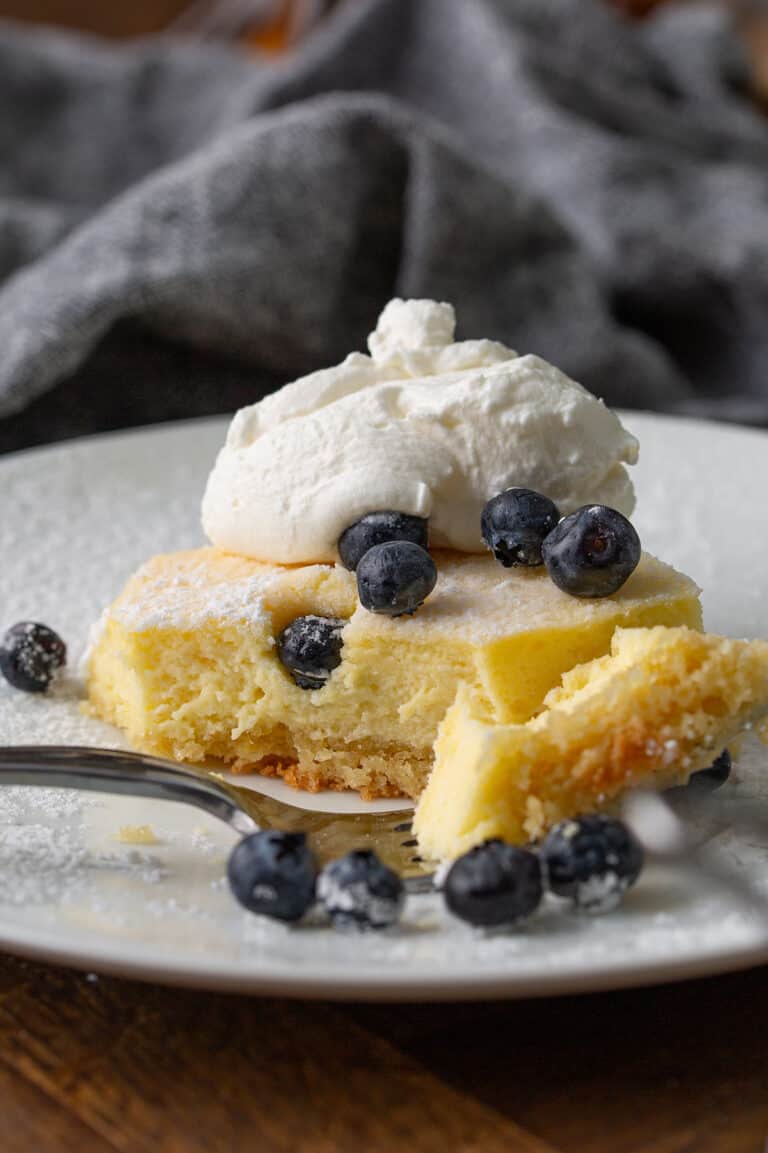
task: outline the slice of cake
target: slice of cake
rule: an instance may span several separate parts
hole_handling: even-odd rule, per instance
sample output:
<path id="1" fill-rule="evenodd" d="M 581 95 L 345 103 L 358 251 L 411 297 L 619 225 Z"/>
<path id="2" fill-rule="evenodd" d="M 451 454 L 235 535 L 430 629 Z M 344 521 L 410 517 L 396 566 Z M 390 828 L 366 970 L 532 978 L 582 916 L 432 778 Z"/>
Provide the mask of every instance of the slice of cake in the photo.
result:
<path id="1" fill-rule="evenodd" d="M 521 843 L 538 837 L 560 819 L 602 809 L 628 789 L 642 786 L 658 788 L 685 782 L 694 771 L 708 767 L 737 733 L 768 715 L 768 641 L 735 641 L 680 628 L 650 629 L 620 629 L 613 638 L 610 654 L 572 669 L 548 695 L 541 712 L 525 724 L 493 724 L 478 712 L 471 693 L 462 687 L 443 723 L 435 747 L 435 767 L 415 812 L 414 827 L 423 855 L 437 859 L 451 859 L 490 837 Z"/>
<path id="2" fill-rule="evenodd" d="M 135 744 L 181 761 L 221 760 L 240 770 L 278 773 L 303 789 L 352 788 L 366 796 L 419 795 L 431 770 L 437 728 L 462 685 L 462 704 L 478 722 L 493 725 L 528 721 L 567 669 L 608 652 L 616 628 L 662 625 L 701 626 L 698 590 L 691 580 L 647 554 L 618 593 L 599 599 L 578 599 L 559 590 L 542 568 L 501 568 L 492 557 L 436 551 L 437 587 L 415 615 L 394 619 L 366 611 L 359 603 L 355 574 L 338 565 L 278 566 L 203 549 L 153 558 L 132 579 L 105 617 L 90 658 L 89 695 L 96 713 L 124 729 Z M 299 686 L 278 655 L 277 638 L 293 620 L 309 615 L 341 622 L 340 663 L 313 692 Z M 439 789 L 443 768 L 432 778 Z"/>
<path id="3" fill-rule="evenodd" d="M 425 851 L 444 857 L 494 833 L 520 840 L 537 835 L 558 817 L 601 807 L 631 783 L 679 780 L 709 760 L 762 703 L 764 649 L 698 636 L 702 615 L 694 582 L 645 553 L 629 519 L 635 497 L 627 468 L 637 460 L 637 441 L 601 401 L 547 362 L 488 340 L 454 341 L 454 310 L 445 302 L 391 300 L 363 352 L 301 379 L 236 414 L 207 483 L 201 518 L 212 547 L 155 558 L 142 567 L 106 614 L 89 663 L 91 707 L 142 747 L 182 761 L 227 763 L 237 770 L 279 774 L 299 788 L 358 789 L 363 796 L 420 796 L 435 764 L 416 819 Z"/>

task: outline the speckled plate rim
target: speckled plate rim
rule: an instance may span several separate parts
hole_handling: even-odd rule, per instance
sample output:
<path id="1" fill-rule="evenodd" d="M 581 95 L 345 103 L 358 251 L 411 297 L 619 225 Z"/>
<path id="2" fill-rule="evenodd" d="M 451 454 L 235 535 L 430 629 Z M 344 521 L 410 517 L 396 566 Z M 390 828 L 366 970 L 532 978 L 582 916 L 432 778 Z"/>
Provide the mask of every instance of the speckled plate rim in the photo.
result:
<path id="1" fill-rule="evenodd" d="M 505 965 L 475 969 L 469 964 L 456 965 L 446 974 L 424 967 L 367 964 L 359 973 L 351 973 L 332 964 L 313 963 L 305 968 L 281 969 L 274 960 L 219 958 L 170 950 L 149 955 L 145 944 L 137 948 L 124 940 L 114 941 L 85 933 L 80 936 L 0 922 L 0 948 L 19 955 L 90 971 L 167 984 L 253 994 L 336 1000 L 467 1000 L 539 997 L 599 991 L 699 978 L 751 968 L 768 962 L 768 939 L 757 931 L 745 941 L 692 949 L 684 947 L 644 957 L 641 961 L 613 954 L 607 961 L 571 961 L 567 969 L 543 971 L 533 963 L 528 968 L 516 958 L 513 972 Z M 647 437 L 657 430 L 668 436 L 676 430 L 706 442 L 713 453 L 717 442 L 726 443 L 732 451 L 743 445 L 749 456 L 756 448 L 768 458 L 768 435 L 760 431 L 632 412 L 624 415 L 630 427 Z M 137 443 L 145 438 L 162 439 L 163 435 L 181 436 L 205 426 L 225 427 L 221 418 L 206 418 L 99 435 L 68 442 L 73 446 Z M 31 466 L 42 456 L 68 448 L 66 444 L 34 448 L 0 458 L 0 475 L 5 461 L 29 461 Z"/>
<path id="2" fill-rule="evenodd" d="M 465 1001 L 539 998 L 651 986 L 742 971 L 768 963 L 768 938 L 756 936 L 754 942 L 728 949 L 681 950 L 678 955 L 640 962 L 630 960 L 596 964 L 589 960 L 571 965 L 567 971 L 543 974 L 532 966 L 528 971 L 517 963 L 513 975 L 506 967 L 485 968 L 479 973 L 468 966 L 443 977 L 432 970 L 396 972 L 391 965 L 366 966 L 363 974 L 340 973 L 336 966 L 314 963 L 309 973 L 277 972 L 275 962 L 263 965 L 255 961 L 224 961 L 174 952 L 148 961 L 145 949 L 134 949 L 121 942 L 120 948 L 84 937 L 82 945 L 66 945 L 58 934 L 26 930 L 14 935 L 0 929 L 0 949 L 17 955 L 90 972 L 167 985 L 235 993 L 303 999 L 345 1001 Z"/>

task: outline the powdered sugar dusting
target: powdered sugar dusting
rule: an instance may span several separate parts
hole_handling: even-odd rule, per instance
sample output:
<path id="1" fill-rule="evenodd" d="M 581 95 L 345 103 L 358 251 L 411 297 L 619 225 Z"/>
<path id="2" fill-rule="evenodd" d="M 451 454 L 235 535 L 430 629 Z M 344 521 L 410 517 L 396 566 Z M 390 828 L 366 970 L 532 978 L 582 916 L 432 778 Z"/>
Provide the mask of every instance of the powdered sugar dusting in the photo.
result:
<path id="1" fill-rule="evenodd" d="M 212 582 L 210 566 L 202 562 L 183 569 L 151 576 L 143 580 L 140 597 L 120 604 L 113 615 L 129 628 L 138 631 L 151 629 L 199 627 L 212 619 L 260 627 L 267 625 L 270 618 L 264 604 L 264 596 L 275 583 L 275 575 L 261 573 L 233 580 Z M 145 577 L 147 565 L 136 574 L 139 580 Z"/>
<path id="2" fill-rule="evenodd" d="M 60 902 L 64 897 L 70 902 L 84 892 L 95 873 L 115 870 L 131 874 L 146 883 L 158 883 L 165 871 L 149 854 L 134 851 L 99 851 L 88 845 L 84 832 L 86 816 L 93 816 L 101 807 L 99 801 L 65 789 L 10 787 L 0 790 L 0 905 L 19 907 L 36 907 Z"/>
<path id="3" fill-rule="evenodd" d="M 5 948 L 55 946 L 93 971 L 103 960 L 196 974 L 195 979 L 261 989 L 265 980 L 298 982 L 329 995 L 350 995 L 363 984 L 401 994 L 407 981 L 426 996 L 446 980 L 469 997 L 491 984 L 513 992 L 577 981 L 596 982 L 629 966 L 661 973 L 671 964 L 705 958 L 716 971 L 724 954 L 767 947 L 750 915 L 701 879 L 650 869 L 628 894 L 622 908 L 599 920 L 577 916 L 551 900 L 523 930 L 488 938 L 447 915 L 439 895 L 409 898 L 400 925 L 387 934 L 342 938 L 314 917 L 306 927 L 291 929 L 247 914 L 230 897 L 225 878 L 226 858 L 235 838 L 227 828 L 186 807 L 128 798 L 82 797 L 64 790 L 0 789 L 0 941 Z M 224 422 L 204 422 L 0 460 L 4 504 L 0 524 L 0 628 L 22 619 L 39 619 L 57 630 L 69 645 L 70 671 L 51 693 L 34 698 L 0 684 L 0 741 L 121 745 L 120 733 L 80 712 L 82 689 L 76 672 L 91 626 L 129 577 L 151 554 L 201 545 L 197 506 L 208 469 L 224 434 Z M 645 546 L 686 569 L 706 585 L 705 603 L 717 628 L 735 635 L 768 635 L 768 608 L 757 581 L 744 582 L 744 563 L 750 572 L 768 572 L 768 540 L 753 531 L 753 513 L 742 494 L 768 489 L 768 461 L 764 438 L 728 431 L 717 471 L 712 469 L 714 431 L 631 418 L 644 446 L 638 473 L 640 531 Z M 727 829 L 716 836 L 716 847 L 768 894 L 768 849 Z M 727 788 L 759 805 L 768 805 L 765 751 L 751 738 Z M 144 850 L 116 841 L 121 826 L 151 824 L 160 843 Z M 684 519 L 671 525 L 668 492 L 686 492 Z M 722 478 L 742 496 L 720 516 Z"/>
<path id="4" fill-rule="evenodd" d="M 118 747 L 127 747 L 127 741 L 119 730 L 84 713 L 85 685 L 77 669 L 64 672 L 46 694 L 25 694 L 13 689 L 0 678 L 0 740 L 6 745 L 33 744 L 55 744 Z"/>

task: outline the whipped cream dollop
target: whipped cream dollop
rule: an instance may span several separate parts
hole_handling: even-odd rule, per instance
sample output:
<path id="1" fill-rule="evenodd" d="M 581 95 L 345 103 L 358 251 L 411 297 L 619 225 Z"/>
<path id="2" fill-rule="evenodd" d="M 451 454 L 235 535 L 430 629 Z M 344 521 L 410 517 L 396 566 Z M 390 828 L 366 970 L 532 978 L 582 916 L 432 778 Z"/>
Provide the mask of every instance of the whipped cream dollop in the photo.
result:
<path id="1" fill-rule="evenodd" d="M 344 529 L 368 512 L 389 509 L 429 518 L 430 544 L 472 553 L 485 551 L 479 524 L 483 506 L 490 497 L 510 486 L 527 486 L 550 496 L 564 514 L 588 503 L 605 503 L 629 515 L 634 505 L 633 487 L 624 466 L 637 460 L 637 441 L 601 401 L 550 364 L 534 355 L 521 356 L 497 341 L 483 340 L 454 341 L 455 317 L 452 305 L 426 300 L 391 300 L 368 341 L 370 356 L 352 352 L 341 364 L 308 375 L 236 414 L 208 482 L 203 502 L 203 527 L 212 543 L 223 550 L 275 563 L 335 562 L 338 540 Z"/>

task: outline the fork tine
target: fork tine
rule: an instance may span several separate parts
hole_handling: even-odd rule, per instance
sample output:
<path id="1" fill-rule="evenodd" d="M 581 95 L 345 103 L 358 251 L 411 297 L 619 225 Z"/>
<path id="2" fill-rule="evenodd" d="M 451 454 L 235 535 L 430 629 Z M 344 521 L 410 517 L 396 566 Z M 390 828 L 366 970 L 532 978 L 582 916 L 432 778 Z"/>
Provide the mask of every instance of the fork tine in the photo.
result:
<path id="1" fill-rule="evenodd" d="M 0 746 L 0 783 L 79 789 L 177 801 L 193 805 L 222 820 L 244 836 L 262 827 L 305 832 L 321 864 L 357 848 L 371 848 L 408 882 L 412 878 L 429 878 L 431 865 L 414 857 L 412 841 L 402 835 L 411 832 L 411 820 L 403 821 L 402 811 L 363 813 L 322 813 L 278 800 L 248 787 L 232 784 L 219 773 L 199 767 L 183 766 L 154 757 L 122 750 L 57 746 Z"/>

